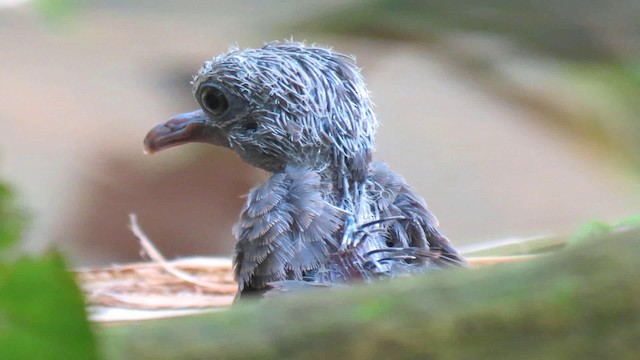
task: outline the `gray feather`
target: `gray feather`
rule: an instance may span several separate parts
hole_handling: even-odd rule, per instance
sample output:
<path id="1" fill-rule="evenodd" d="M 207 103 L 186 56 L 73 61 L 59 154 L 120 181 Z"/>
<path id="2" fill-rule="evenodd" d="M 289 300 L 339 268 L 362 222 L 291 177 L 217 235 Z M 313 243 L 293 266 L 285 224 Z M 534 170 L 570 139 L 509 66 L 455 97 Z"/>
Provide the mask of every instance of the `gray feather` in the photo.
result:
<path id="1" fill-rule="evenodd" d="M 249 210 L 255 205 L 250 200 L 235 229 L 238 240 L 235 256 L 235 274 L 239 281 L 241 290 L 247 287 L 251 289 L 264 287 L 267 282 L 288 279 L 301 281 L 306 271 L 321 267 L 329 255 L 328 239 L 334 238 L 343 221 L 340 212 L 325 201 L 319 174 L 311 170 L 294 167 L 287 167 L 283 175 L 272 179 L 252 190 L 248 198 L 253 199 L 259 194 L 264 193 L 264 187 L 283 189 L 281 199 L 277 206 L 264 213 Z M 276 187 L 273 182 L 280 183 Z M 294 274 L 288 277 L 287 273 Z"/>
<path id="2" fill-rule="evenodd" d="M 437 228 L 438 222 L 421 197 L 411 190 L 403 178 L 381 163 L 371 163 L 375 135 L 378 125 L 366 85 L 352 58 L 325 48 L 286 41 L 269 43 L 258 49 L 234 49 L 205 63 L 193 80 L 194 93 L 200 102 L 200 91 L 208 86 L 222 87 L 229 98 L 229 113 L 213 122 L 218 132 L 226 135 L 224 143 L 249 163 L 272 173 L 271 179 L 251 190 L 234 231 L 237 241 L 234 258 L 235 272 L 241 294 L 265 291 L 287 282 L 336 283 L 370 279 L 407 269 L 442 267 L 446 265 L 464 265 L 464 260 Z"/>

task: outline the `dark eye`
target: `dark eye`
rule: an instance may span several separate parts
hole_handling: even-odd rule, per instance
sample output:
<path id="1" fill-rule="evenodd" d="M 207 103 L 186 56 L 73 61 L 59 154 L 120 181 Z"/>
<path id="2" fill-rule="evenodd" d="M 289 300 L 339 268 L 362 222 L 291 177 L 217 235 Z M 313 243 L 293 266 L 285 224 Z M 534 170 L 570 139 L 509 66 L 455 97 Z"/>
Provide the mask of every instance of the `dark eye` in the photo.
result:
<path id="1" fill-rule="evenodd" d="M 214 87 L 206 87 L 202 92 L 201 98 L 201 102 L 204 108 L 209 112 L 214 115 L 222 115 L 229 108 L 229 104 L 227 98 L 222 91 Z"/>

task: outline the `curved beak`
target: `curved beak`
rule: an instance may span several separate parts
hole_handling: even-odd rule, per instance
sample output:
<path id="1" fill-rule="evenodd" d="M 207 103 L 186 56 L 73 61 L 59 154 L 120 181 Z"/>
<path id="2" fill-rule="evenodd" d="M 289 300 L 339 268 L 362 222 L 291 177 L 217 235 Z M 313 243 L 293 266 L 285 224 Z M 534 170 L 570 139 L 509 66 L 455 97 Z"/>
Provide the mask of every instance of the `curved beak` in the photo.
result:
<path id="1" fill-rule="evenodd" d="M 144 140 L 144 145 L 145 153 L 151 154 L 175 146 L 192 142 L 199 142 L 210 143 L 216 145 L 224 145 L 223 138 L 216 127 L 209 126 L 210 121 L 206 114 L 201 110 L 197 110 L 192 112 L 180 114 L 173 117 L 169 120 L 156 126 L 148 132 Z"/>

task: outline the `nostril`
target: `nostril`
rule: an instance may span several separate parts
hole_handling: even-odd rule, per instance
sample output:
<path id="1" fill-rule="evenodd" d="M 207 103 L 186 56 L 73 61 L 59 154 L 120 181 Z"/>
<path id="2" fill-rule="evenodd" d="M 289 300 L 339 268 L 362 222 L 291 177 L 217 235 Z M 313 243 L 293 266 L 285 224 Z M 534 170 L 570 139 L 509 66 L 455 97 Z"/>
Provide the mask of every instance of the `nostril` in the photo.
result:
<path id="1" fill-rule="evenodd" d="M 247 122 L 244 126 L 245 130 L 252 132 L 254 132 L 258 129 L 258 125 L 256 122 L 250 121 L 252 122 Z"/>

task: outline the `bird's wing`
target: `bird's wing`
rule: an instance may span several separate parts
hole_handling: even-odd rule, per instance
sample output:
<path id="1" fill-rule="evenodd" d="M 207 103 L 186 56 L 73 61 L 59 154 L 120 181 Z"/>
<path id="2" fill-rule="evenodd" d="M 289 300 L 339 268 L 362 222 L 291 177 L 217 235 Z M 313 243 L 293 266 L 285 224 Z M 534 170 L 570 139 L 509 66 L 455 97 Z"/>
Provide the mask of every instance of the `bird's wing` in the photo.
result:
<path id="1" fill-rule="evenodd" d="M 284 172 L 275 174 L 268 180 L 251 191 L 234 230 L 237 240 L 234 258 L 235 274 L 241 294 L 265 289 L 270 282 L 286 280 L 302 280 L 305 272 L 318 269 L 326 260 L 331 248 L 337 246 L 335 242 L 336 234 L 344 222 L 343 214 L 323 200 L 322 180 L 318 174 L 310 170 L 292 167 L 288 167 Z"/>
<path id="2" fill-rule="evenodd" d="M 371 163 L 369 182 L 369 191 L 374 207 L 381 218 L 392 218 L 397 217 L 401 219 L 385 222 L 386 229 L 387 243 L 390 247 L 399 248 L 410 248 L 411 255 L 420 257 L 425 261 L 437 266 L 450 265 L 466 265 L 465 261 L 451 243 L 438 229 L 438 220 L 428 208 L 423 198 L 414 192 L 402 177 L 389 169 L 387 165 L 379 162 Z"/>

